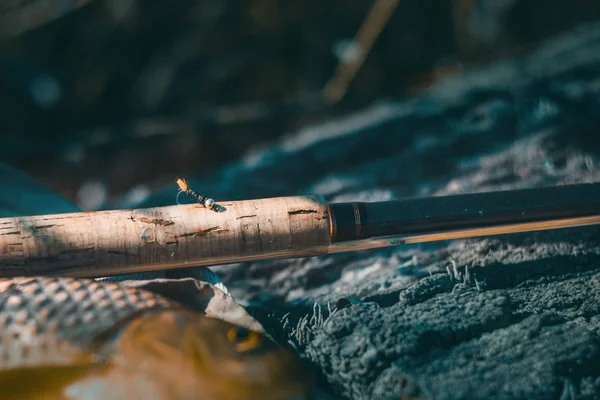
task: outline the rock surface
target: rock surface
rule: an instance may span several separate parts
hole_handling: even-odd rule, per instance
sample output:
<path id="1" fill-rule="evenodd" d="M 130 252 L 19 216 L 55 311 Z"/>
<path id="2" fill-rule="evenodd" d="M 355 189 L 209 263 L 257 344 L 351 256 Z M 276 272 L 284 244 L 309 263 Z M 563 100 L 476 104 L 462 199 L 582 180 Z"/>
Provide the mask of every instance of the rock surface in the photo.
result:
<path id="1" fill-rule="evenodd" d="M 237 299 L 246 305 L 274 336 L 288 340 L 320 370 L 322 389 L 333 396 L 350 399 L 387 399 L 410 398 L 447 399 L 592 399 L 600 397 L 600 228 L 592 227 L 408 246 L 303 259 L 238 264 L 214 268 Z M 190 184 L 214 198 L 226 200 L 312 193 L 323 193 L 328 201 L 376 201 L 412 196 L 425 196 L 600 181 L 600 32 L 600 24 L 593 24 L 556 39 L 526 57 L 501 62 L 484 69 L 468 71 L 433 88 L 424 95 L 394 104 L 381 104 L 337 123 L 306 129 L 283 139 L 277 147 L 255 154 L 212 175 L 200 177 Z M 173 205 L 174 189 L 137 206 Z"/>

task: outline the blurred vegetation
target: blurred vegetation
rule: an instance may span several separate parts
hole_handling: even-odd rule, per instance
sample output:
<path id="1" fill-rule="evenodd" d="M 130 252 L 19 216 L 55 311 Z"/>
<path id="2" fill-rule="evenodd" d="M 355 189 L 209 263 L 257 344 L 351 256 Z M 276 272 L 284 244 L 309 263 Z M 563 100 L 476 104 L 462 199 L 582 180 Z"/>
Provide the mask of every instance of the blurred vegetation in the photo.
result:
<path id="1" fill-rule="evenodd" d="M 354 38 L 375 2 L 371 0 L 246 0 L 164 0 L 4 0 L 0 5 L 0 85 L 1 159 L 32 174 L 54 189 L 89 209 L 111 202 L 138 184 L 150 189 L 172 183 L 175 175 L 187 176 L 207 172 L 242 155 L 253 146 L 263 145 L 302 126 L 334 118 L 381 99 L 401 99 L 466 66 L 525 51 L 541 40 L 600 16 L 600 2 L 593 0 L 400 0 L 340 102 L 327 102 L 322 92 L 337 72 L 336 65 L 352 52 Z M 90 182 L 95 182 L 103 200 L 96 204 L 81 200 L 81 188 Z"/>

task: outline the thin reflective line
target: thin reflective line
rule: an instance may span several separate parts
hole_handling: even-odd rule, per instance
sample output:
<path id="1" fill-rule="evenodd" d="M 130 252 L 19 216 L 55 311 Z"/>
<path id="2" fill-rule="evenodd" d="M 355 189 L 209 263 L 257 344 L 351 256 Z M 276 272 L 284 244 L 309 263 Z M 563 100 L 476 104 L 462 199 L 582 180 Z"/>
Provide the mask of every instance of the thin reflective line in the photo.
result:
<path id="1" fill-rule="evenodd" d="M 532 222 L 502 226 L 475 228 L 457 231 L 444 232 L 421 235 L 417 235 L 405 238 L 405 243 L 414 243 L 476 237 L 481 236 L 486 236 L 499 235 L 513 233 L 558 229 L 573 227 L 600 224 L 600 216 L 592 216 L 590 217 L 582 217 L 565 219 L 550 221 Z"/>
<path id="2" fill-rule="evenodd" d="M 500 226 L 485 227 L 443 232 L 434 232 L 425 234 L 381 237 L 347 242 L 335 243 L 330 246 L 329 253 L 374 249 L 388 247 L 403 244 L 422 243 L 427 242 L 488 236 L 555 229 L 594 225 L 600 224 L 600 216 L 583 217 L 563 219 L 549 221 L 533 222 Z"/>

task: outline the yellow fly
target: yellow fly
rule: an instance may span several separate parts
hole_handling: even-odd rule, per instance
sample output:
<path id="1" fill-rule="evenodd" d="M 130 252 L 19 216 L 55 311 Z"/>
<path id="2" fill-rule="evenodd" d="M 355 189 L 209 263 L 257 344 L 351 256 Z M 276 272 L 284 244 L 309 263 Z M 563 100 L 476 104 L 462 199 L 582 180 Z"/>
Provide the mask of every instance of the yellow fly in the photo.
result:
<path id="1" fill-rule="evenodd" d="M 185 179 L 179 177 L 176 182 L 180 190 L 178 194 L 185 193 L 187 196 L 201 204 L 207 208 L 211 209 L 215 206 L 215 201 L 211 198 L 205 197 L 201 195 L 195 191 L 190 188 L 189 187 Z"/>

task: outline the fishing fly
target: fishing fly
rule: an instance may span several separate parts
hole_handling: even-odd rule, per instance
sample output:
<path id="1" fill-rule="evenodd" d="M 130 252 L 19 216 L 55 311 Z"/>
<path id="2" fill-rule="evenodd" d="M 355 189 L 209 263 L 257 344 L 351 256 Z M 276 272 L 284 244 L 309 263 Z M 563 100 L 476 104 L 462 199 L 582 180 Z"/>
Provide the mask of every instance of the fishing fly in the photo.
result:
<path id="1" fill-rule="evenodd" d="M 197 201 L 200 204 L 209 209 L 213 209 L 215 202 L 212 198 L 205 197 L 190 188 L 184 178 L 178 178 L 176 182 L 180 189 L 177 195 L 176 201 L 179 205 L 178 200 L 180 194 L 184 193 L 190 198 Z"/>

